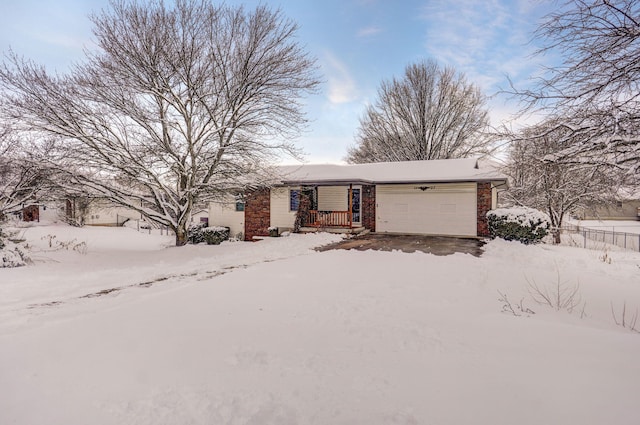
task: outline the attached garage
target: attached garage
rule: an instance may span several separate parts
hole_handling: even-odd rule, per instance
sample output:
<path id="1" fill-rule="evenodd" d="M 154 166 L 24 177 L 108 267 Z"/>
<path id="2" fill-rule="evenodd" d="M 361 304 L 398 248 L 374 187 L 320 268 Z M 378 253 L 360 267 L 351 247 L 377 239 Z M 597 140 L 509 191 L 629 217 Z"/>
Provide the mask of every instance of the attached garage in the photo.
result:
<path id="1" fill-rule="evenodd" d="M 477 183 L 466 183 L 434 184 L 430 183 L 383 185 L 376 186 L 376 231 L 385 233 L 422 234 L 475 237 L 477 233 Z"/>

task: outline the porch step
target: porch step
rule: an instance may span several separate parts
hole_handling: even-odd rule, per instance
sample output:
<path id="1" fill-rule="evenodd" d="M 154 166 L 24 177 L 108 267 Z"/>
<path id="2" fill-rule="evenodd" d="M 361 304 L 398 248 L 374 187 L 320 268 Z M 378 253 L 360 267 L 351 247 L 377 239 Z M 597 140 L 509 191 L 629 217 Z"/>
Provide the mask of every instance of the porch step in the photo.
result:
<path id="1" fill-rule="evenodd" d="M 300 233 L 310 233 L 321 232 L 341 234 L 360 234 L 368 230 L 364 227 L 344 228 L 336 227 L 300 227 Z"/>

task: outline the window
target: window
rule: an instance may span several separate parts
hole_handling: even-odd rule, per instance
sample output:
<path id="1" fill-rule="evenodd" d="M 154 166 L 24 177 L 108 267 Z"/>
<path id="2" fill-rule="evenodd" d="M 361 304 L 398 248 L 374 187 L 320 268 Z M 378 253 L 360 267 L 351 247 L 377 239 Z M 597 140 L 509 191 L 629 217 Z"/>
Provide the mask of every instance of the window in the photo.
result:
<path id="1" fill-rule="evenodd" d="M 290 207 L 290 211 L 298 211 L 300 199 L 300 190 L 294 189 L 296 190 L 290 190 L 289 197 Z"/>
<path id="2" fill-rule="evenodd" d="M 239 196 L 236 197 L 235 206 L 235 211 L 240 212 L 246 211 L 245 210 L 245 203 L 243 198 Z"/>

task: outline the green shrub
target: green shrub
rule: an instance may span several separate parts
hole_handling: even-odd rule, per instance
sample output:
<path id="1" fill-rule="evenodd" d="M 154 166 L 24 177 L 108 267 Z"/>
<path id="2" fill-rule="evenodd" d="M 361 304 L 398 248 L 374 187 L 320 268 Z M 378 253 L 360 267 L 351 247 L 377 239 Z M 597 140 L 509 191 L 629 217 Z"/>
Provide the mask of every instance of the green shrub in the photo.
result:
<path id="1" fill-rule="evenodd" d="M 203 229 L 203 233 L 204 241 L 209 245 L 217 245 L 224 241 L 229 239 L 230 228 L 226 227 L 208 227 Z"/>
<path id="2" fill-rule="evenodd" d="M 224 241 L 229 239 L 229 235 L 230 229 L 227 227 L 207 227 L 205 223 L 192 226 L 188 229 L 188 241 L 193 244 L 206 243 L 209 245 L 217 245 Z"/>
<path id="3" fill-rule="evenodd" d="M 532 244 L 537 243 L 549 233 L 550 225 L 548 218 L 545 214 L 537 210 L 525 207 L 519 207 L 515 208 L 504 208 L 488 211 L 487 216 L 490 236 L 493 238 L 498 237 L 507 240 L 516 240 L 526 244 Z"/>

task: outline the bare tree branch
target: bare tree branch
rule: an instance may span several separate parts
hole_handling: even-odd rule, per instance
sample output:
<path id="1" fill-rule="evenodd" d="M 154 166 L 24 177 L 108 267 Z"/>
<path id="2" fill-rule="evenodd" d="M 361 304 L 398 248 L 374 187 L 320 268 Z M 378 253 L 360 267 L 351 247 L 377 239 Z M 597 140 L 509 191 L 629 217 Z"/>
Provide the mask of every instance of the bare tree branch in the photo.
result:
<path id="1" fill-rule="evenodd" d="M 0 222 L 8 214 L 20 211 L 26 203 L 37 202 L 42 192 L 47 192 L 51 187 L 50 174 L 40 165 L 41 153 L 28 140 L 20 139 L 13 129 L 5 121 L 0 129 Z"/>
<path id="2" fill-rule="evenodd" d="M 576 134 L 576 143 L 557 155 L 569 159 L 576 156 L 592 155 L 602 164 L 608 164 L 623 168 L 631 175 L 640 173 L 640 3 L 634 0 L 569 0 L 555 12 L 547 16 L 534 35 L 546 45 L 537 54 L 558 52 L 563 60 L 560 65 L 547 68 L 545 74 L 535 82 L 533 88 L 526 90 L 512 89 L 524 102 L 524 111 L 540 110 L 547 113 L 555 119 L 565 121 L 567 128 Z"/>

